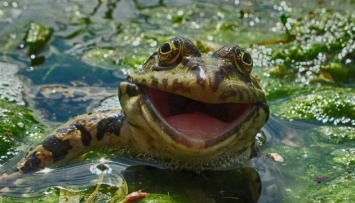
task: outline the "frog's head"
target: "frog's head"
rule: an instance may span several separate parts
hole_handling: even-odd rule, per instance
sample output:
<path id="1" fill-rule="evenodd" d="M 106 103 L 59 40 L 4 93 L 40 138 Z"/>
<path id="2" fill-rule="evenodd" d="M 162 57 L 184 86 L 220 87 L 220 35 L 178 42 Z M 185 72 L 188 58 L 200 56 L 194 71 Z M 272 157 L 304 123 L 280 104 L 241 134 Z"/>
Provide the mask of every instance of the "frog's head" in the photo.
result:
<path id="1" fill-rule="evenodd" d="M 154 143 L 159 143 L 154 148 L 160 148 L 176 157 L 217 157 L 225 153 L 236 154 L 247 157 L 251 155 L 255 136 L 268 119 L 269 111 L 265 98 L 265 94 L 256 80 L 251 74 L 253 63 L 251 55 L 239 46 L 226 46 L 210 54 L 201 54 L 190 40 L 178 37 L 166 41 L 160 47 L 145 63 L 142 70 L 128 75 L 127 81 L 120 84 L 120 101 L 128 122 L 134 128 L 139 128 L 148 133 Z"/>

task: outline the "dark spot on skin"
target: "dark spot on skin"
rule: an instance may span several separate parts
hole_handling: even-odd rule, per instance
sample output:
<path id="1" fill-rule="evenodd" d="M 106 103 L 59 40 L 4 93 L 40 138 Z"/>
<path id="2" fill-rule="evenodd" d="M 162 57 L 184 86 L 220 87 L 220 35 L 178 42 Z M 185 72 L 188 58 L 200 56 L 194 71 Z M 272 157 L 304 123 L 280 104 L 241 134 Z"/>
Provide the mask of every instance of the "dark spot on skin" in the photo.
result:
<path id="1" fill-rule="evenodd" d="M 182 84 L 180 84 L 178 79 L 173 79 L 173 82 L 171 86 L 173 90 L 174 91 L 181 88 L 182 86 Z"/>
<path id="2" fill-rule="evenodd" d="M 147 80 L 145 79 L 143 79 L 142 82 L 143 84 L 147 84 Z"/>
<path id="3" fill-rule="evenodd" d="M 74 124 L 76 128 L 80 131 L 81 135 L 81 140 L 83 145 L 86 146 L 90 145 L 90 143 L 92 139 L 91 135 L 86 129 L 84 125 L 80 124 Z"/>
<path id="4" fill-rule="evenodd" d="M 54 135 L 50 135 L 52 136 L 47 137 L 42 143 L 43 148 L 47 150 L 52 153 L 53 163 L 54 161 L 54 163 L 63 159 L 64 159 L 70 149 L 72 149 L 72 147 L 70 144 L 69 140 L 65 140 L 63 141 L 62 139 L 58 138 Z"/>
<path id="5" fill-rule="evenodd" d="M 165 89 L 166 88 L 168 87 L 168 79 L 164 78 L 163 80 L 162 78 L 162 82 Z"/>
<path id="6" fill-rule="evenodd" d="M 152 77 L 152 86 L 154 87 L 158 87 L 159 83 L 159 79 L 155 77 Z"/>
<path id="7" fill-rule="evenodd" d="M 41 167 L 40 166 L 41 160 L 36 156 L 37 150 L 27 157 L 25 164 L 19 169 L 19 170 L 23 172 L 24 173 L 28 173 L 37 171 L 43 168 Z"/>
<path id="8" fill-rule="evenodd" d="M 179 80 L 178 79 L 174 79 L 173 82 L 171 90 L 173 91 L 177 91 L 180 90 L 178 91 L 188 92 L 190 91 L 190 87 L 183 84 L 184 83 L 179 82 Z"/>
<path id="9" fill-rule="evenodd" d="M 236 74 L 236 72 L 235 68 L 231 67 L 232 66 L 224 65 L 226 66 L 222 66 L 220 69 L 220 72 L 221 76 L 223 79 L 230 78 L 231 75 Z"/>
<path id="10" fill-rule="evenodd" d="M 138 89 L 136 85 L 134 84 L 132 84 L 128 83 L 126 89 L 127 94 L 130 98 L 131 97 L 137 96 L 139 92 L 138 93 Z"/>
<path id="11" fill-rule="evenodd" d="M 221 84 L 222 79 L 223 79 L 220 71 L 218 71 L 214 73 L 214 79 L 212 83 L 210 83 L 210 88 L 214 91 L 216 91 L 218 89 L 220 82 Z"/>
<path id="12" fill-rule="evenodd" d="M 219 98 L 223 101 L 226 100 L 231 97 L 235 97 L 239 95 L 241 93 L 236 89 L 232 89 L 228 91 L 225 91 L 221 94 Z"/>
<path id="13" fill-rule="evenodd" d="M 124 120 L 124 116 L 123 114 L 119 114 L 119 115 L 112 117 L 106 118 L 99 121 L 97 125 L 97 140 L 102 140 L 105 134 L 108 133 L 112 133 L 116 135 L 117 136 L 119 136 L 120 132 L 120 127 L 121 129 Z"/>

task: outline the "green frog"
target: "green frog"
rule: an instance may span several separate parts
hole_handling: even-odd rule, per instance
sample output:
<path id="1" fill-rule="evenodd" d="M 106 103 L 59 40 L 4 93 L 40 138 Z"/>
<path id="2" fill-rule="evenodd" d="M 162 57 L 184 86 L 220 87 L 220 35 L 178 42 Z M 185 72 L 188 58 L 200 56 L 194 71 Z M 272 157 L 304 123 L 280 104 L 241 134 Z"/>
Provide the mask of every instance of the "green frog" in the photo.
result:
<path id="1" fill-rule="evenodd" d="M 250 54 L 239 46 L 224 46 L 213 53 L 201 54 L 193 43 L 188 39 L 181 37 L 177 37 L 168 40 L 161 45 L 157 52 L 153 53 L 145 63 L 139 72 L 128 74 L 127 79 L 119 85 L 119 99 L 122 109 L 90 113 L 78 116 L 57 128 L 37 146 L 32 149 L 18 164 L 15 173 L 26 173 L 35 172 L 48 167 L 58 166 L 87 152 L 98 149 L 121 149 L 129 152 L 131 157 L 155 163 L 171 169 L 200 172 L 206 170 L 234 168 L 243 166 L 253 157 L 257 155 L 255 136 L 266 122 L 269 116 L 269 108 L 266 102 L 265 94 L 255 78 L 251 75 L 253 60 Z"/>

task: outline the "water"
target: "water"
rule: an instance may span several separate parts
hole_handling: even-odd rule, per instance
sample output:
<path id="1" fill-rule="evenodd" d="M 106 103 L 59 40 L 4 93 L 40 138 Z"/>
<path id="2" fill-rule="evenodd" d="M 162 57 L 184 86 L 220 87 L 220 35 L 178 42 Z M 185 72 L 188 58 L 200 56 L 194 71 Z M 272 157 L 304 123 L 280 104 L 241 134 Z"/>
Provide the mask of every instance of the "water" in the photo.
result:
<path id="1" fill-rule="evenodd" d="M 23 95 L 27 108 L 35 111 L 37 119 L 44 123 L 61 123 L 76 115 L 90 111 L 99 104 L 103 99 L 117 94 L 117 85 L 125 79 L 126 73 L 138 69 L 163 41 L 173 36 L 184 36 L 196 41 L 200 40 L 205 47 L 213 49 L 225 44 L 238 44 L 244 47 L 252 48 L 256 66 L 253 71 L 262 81 L 265 90 L 271 94 L 276 89 L 291 82 L 295 88 L 288 90 L 290 96 L 297 93 L 306 94 L 313 91 L 303 87 L 310 84 L 299 85 L 292 77 L 278 83 L 266 76 L 266 72 L 275 64 L 266 53 L 277 48 L 275 44 L 265 47 L 257 44 L 284 37 L 279 16 L 284 13 L 296 19 L 308 15 L 317 8 L 332 9 L 346 16 L 355 8 L 352 0 L 320 2 L 298 1 L 222 1 L 213 0 L 205 1 L 165 1 L 93 0 L 81 1 L 49 0 L 21 1 L 0 1 L 0 62 L 15 64 L 19 70 L 18 75 L 24 83 Z M 355 161 L 354 148 L 354 126 L 348 124 L 337 126 L 327 123 L 297 119 L 289 121 L 273 115 L 263 130 L 267 138 L 267 142 L 262 148 L 263 153 L 276 152 L 284 158 L 283 163 L 274 163 L 280 172 L 284 186 L 278 201 L 297 202 L 305 200 L 311 202 L 345 202 L 355 200 L 354 194 L 349 193 L 354 189 L 354 165 Z M 207 173 L 204 177 L 215 177 L 206 182 L 191 174 L 168 172 L 163 169 L 158 169 L 134 167 L 125 171 L 127 165 L 136 165 L 124 160 L 117 160 L 110 166 L 119 173 L 113 177 L 120 181 L 123 175 L 133 190 L 145 189 L 154 193 L 165 194 L 173 190 L 190 200 L 195 198 L 201 202 L 207 202 L 217 196 L 220 202 L 243 202 L 232 197 L 242 197 L 255 198 L 253 191 L 244 190 L 240 193 L 236 192 L 246 179 L 235 177 L 229 182 L 227 177 L 234 176 L 228 172 L 226 176 Z M 45 177 L 47 184 L 39 184 L 35 187 L 25 187 L 33 196 L 56 193 L 47 189 L 53 186 L 67 187 L 80 191 L 90 187 L 92 192 L 97 177 L 88 170 L 93 163 L 85 163 L 54 170 Z M 53 30 L 48 41 L 34 53 L 30 54 L 28 48 L 23 42 L 31 21 Z M 268 101 L 273 111 L 281 103 L 293 100 L 293 97 L 282 97 L 282 89 Z M 25 184 L 32 186 L 39 178 L 43 178 L 42 174 L 24 177 Z M 160 176 L 166 177 L 166 189 L 153 179 Z M 253 169 L 235 172 L 242 174 L 257 175 Z M 348 87 L 354 87 L 353 81 L 345 81 Z M 213 185 L 204 190 L 198 190 L 204 185 Z M 188 186 L 193 179 L 198 185 Z M 313 86 L 329 86 L 321 82 Z M 267 181 L 261 177 L 265 187 Z M 67 173 L 77 171 L 67 177 Z M 182 181 L 174 183 L 178 179 Z"/>

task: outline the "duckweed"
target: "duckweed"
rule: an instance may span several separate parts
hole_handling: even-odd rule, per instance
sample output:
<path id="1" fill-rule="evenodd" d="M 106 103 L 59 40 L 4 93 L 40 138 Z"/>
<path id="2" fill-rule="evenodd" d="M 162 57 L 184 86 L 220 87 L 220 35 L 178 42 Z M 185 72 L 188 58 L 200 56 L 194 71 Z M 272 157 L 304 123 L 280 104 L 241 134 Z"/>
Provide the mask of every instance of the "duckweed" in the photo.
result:
<path id="1" fill-rule="evenodd" d="M 0 155 L 0 163 L 3 163 L 8 160 L 12 157 L 18 153 L 16 148 L 22 139 L 23 140 L 25 137 L 37 140 L 43 129 L 34 118 L 31 111 L 25 108 L 3 99 L 0 99 Z"/>
<path id="2" fill-rule="evenodd" d="M 355 24 L 354 20 L 355 14 L 353 13 L 348 16 L 345 16 L 332 10 L 323 9 L 319 9 L 309 13 L 306 17 L 297 20 L 293 20 L 289 28 L 284 28 L 289 39 L 289 34 L 293 36 L 292 40 L 288 40 L 289 42 L 280 46 L 280 49 L 276 48 L 271 55 L 271 59 L 275 62 L 276 65 L 286 67 L 293 70 L 297 75 L 296 82 L 303 84 L 308 84 L 312 82 L 321 80 L 332 83 L 341 83 L 353 81 L 355 70 L 354 63 L 350 64 L 354 60 L 355 44 L 354 40 L 355 32 L 354 28 Z"/>
<path id="3" fill-rule="evenodd" d="M 337 125 L 355 125 L 355 93 L 353 89 L 349 88 L 335 88 L 329 89 L 318 89 L 314 90 L 314 92 L 307 94 L 296 96 L 289 101 L 278 106 L 278 105 L 273 106 L 275 114 L 285 118 L 292 119 L 297 119 L 316 120 L 322 123 L 327 123 Z"/>

